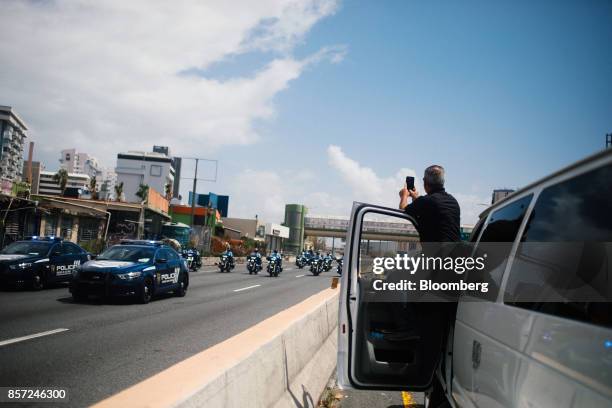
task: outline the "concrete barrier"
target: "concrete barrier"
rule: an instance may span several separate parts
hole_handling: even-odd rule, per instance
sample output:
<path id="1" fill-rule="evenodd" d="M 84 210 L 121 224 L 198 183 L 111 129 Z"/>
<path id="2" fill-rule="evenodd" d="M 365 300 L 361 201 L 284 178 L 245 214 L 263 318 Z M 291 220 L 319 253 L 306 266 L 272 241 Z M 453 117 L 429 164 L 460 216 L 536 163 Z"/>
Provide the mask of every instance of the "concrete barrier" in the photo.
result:
<path id="1" fill-rule="evenodd" d="M 327 289 L 263 321 L 239 334 L 181 362 L 95 405 L 98 408 L 121 407 L 196 407 L 217 408 L 272 407 L 276 408 L 297 407 L 316 407 L 317 401 L 335 367 L 337 344 L 338 290 Z"/>

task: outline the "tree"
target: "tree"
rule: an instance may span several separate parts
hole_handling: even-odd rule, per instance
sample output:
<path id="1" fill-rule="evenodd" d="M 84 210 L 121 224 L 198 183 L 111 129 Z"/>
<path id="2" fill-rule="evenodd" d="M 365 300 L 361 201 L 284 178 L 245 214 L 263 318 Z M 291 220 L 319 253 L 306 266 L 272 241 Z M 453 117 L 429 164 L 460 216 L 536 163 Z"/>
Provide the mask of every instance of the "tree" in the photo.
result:
<path id="1" fill-rule="evenodd" d="M 140 184 L 139 188 L 136 194 L 136 196 L 140 198 L 141 200 L 141 202 L 146 202 L 148 198 L 149 186 L 146 184 Z"/>
<path id="2" fill-rule="evenodd" d="M 68 173 L 66 169 L 62 168 L 60 168 L 57 173 L 53 176 L 53 181 L 59 184 L 61 192 L 61 196 L 65 196 L 64 195 L 68 181 Z"/>
<path id="3" fill-rule="evenodd" d="M 92 200 L 93 199 L 98 199 L 97 184 L 96 176 L 94 176 L 90 179 L 89 188 Z"/>
<path id="4" fill-rule="evenodd" d="M 116 198 L 116 201 L 121 201 L 121 198 L 123 194 L 124 183 L 122 181 L 114 186 Z"/>
<path id="5" fill-rule="evenodd" d="M 173 184 L 169 182 L 165 184 L 165 193 L 166 199 L 170 200 L 172 198 L 173 190 Z"/>

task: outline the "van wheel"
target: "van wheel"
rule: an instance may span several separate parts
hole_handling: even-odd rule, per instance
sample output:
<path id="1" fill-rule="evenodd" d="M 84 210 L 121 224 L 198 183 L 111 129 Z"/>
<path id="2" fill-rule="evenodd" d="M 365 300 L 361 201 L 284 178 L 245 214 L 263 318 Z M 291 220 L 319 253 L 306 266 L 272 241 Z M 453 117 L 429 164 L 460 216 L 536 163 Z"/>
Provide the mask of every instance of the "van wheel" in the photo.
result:
<path id="1" fill-rule="evenodd" d="M 153 286 L 152 281 L 148 279 L 144 281 L 139 298 L 140 303 L 142 304 L 146 304 L 150 302 L 152 298 Z"/>

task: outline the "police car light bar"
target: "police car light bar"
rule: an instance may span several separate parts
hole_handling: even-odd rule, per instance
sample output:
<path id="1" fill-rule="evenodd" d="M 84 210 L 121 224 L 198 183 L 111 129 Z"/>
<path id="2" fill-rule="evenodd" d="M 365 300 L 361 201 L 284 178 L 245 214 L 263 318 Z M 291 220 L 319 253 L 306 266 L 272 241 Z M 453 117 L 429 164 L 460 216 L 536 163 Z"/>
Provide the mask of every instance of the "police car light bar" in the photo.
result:
<path id="1" fill-rule="evenodd" d="M 30 237 L 26 237 L 25 240 L 29 240 L 46 241 L 53 241 L 60 242 L 64 240 L 60 237 L 52 236 L 28 236 Z"/>
<path id="2" fill-rule="evenodd" d="M 160 246 L 164 244 L 162 241 L 148 240 L 122 240 L 121 239 L 120 244 L 125 245 L 143 245 Z"/>

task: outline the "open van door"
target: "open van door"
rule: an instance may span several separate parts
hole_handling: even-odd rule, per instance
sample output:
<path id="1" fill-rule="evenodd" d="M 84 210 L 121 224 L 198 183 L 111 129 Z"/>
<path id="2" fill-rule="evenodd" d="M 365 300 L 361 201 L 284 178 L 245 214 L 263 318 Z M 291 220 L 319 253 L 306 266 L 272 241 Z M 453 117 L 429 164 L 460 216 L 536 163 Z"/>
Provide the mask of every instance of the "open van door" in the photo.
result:
<path id="1" fill-rule="evenodd" d="M 380 279 L 381 275 L 373 272 L 377 257 L 390 258 L 408 252 L 418 253 L 420 244 L 415 220 L 400 210 L 354 202 L 347 232 L 345 251 L 345 265 L 341 280 L 341 292 L 339 300 L 338 380 L 342 388 L 426 391 L 432 387 L 435 371 L 440 361 L 444 331 L 449 327 L 444 322 L 444 304 L 395 300 L 375 301 L 366 293 L 372 286 L 372 279 Z"/>

